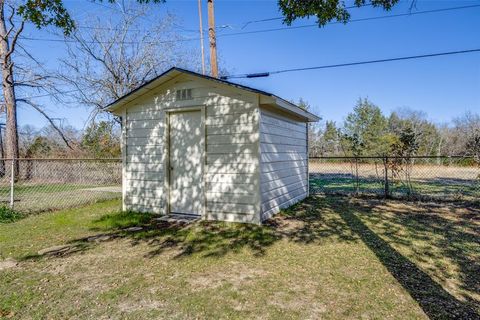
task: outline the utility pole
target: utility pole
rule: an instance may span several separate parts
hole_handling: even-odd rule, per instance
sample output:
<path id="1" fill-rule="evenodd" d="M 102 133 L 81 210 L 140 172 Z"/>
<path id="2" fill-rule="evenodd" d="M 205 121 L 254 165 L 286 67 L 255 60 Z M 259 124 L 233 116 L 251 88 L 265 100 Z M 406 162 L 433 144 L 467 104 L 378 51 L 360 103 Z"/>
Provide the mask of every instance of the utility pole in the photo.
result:
<path id="1" fill-rule="evenodd" d="M 212 77 L 218 78 L 218 68 L 217 61 L 216 42 L 215 27 L 214 10 L 214 6 L 213 1 L 215 0 L 207 0 L 208 4 L 208 19 L 209 31 L 210 53 L 210 61 L 211 73 Z"/>
<path id="2" fill-rule="evenodd" d="M 201 50 L 202 68 L 202 73 L 204 76 L 206 71 L 205 69 L 205 65 L 204 46 L 203 27 L 202 17 L 202 13 L 201 2 L 203 0 L 198 0 L 199 21 L 200 41 Z"/>

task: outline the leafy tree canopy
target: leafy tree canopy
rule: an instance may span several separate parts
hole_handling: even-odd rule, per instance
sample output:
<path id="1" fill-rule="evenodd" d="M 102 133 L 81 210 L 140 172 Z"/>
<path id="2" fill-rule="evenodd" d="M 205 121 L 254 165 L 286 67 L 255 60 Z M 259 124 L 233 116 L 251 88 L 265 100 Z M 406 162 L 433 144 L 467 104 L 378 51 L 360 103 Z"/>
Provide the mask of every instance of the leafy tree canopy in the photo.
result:
<path id="1" fill-rule="evenodd" d="M 62 30 L 65 35 L 70 35 L 75 28 L 75 24 L 73 19 L 65 7 L 63 0 L 28 0 L 18 6 L 17 11 L 18 15 L 22 17 L 26 21 L 33 23 L 38 28 L 40 28 L 52 25 Z M 164 3 L 166 0 L 137 0 L 138 3 L 144 4 L 152 2 L 153 3 Z M 115 0 L 106 0 L 110 3 L 115 3 Z M 102 0 L 98 2 L 103 2 Z"/>
<path id="2" fill-rule="evenodd" d="M 93 123 L 88 127 L 86 129 L 84 135 L 82 139 L 82 147 L 90 152 L 93 156 L 98 157 L 119 157 L 121 152 L 119 143 L 118 139 L 118 135 L 112 122 L 102 121 L 98 123 Z"/>
<path id="3" fill-rule="evenodd" d="M 346 23 L 350 20 L 350 14 L 348 10 L 353 7 L 347 7 L 344 1 L 340 0 L 279 0 L 278 3 L 280 9 L 284 17 L 284 23 L 290 26 L 292 22 L 299 18 L 308 18 L 312 16 L 317 17 L 317 22 L 320 27 L 333 20 Z M 354 6 L 359 7 L 369 4 L 374 7 L 380 7 L 387 11 L 400 1 L 398 0 L 354 0 Z"/>
<path id="4" fill-rule="evenodd" d="M 62 0 L 28 0 L 23 4 L 19 5 L 17 11 L 20 16 L 26 21 L 32 22 L 39 29 L 46 26 L 53 25 L 63 30 L 64 34 L 68 35 L 73 31 L 75 27 L 73 19 L 65 8 Z"/>
<path id="5" fill-rule="evenodd" d="M 353 111 L 346 118 L 343 129 L 345 141 L 349 144 L 349 148 L 354 151 L 354 155 L 383 155 L 387 150 L 388 141 L 387 141 L 387 120 L 383 115 L 379 107 L 370 102 L 368 99 L 359 99 Z"/>

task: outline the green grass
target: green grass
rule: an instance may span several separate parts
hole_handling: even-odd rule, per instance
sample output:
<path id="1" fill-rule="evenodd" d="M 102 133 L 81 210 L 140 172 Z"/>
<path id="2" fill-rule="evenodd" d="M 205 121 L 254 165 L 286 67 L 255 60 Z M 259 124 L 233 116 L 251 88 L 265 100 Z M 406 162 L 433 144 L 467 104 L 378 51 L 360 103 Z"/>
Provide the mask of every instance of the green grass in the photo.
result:
<path id="1" fill-rule="evenodd" d="M 36 254 L 38 250 L 51 246 L 67 243 L 70 240 L 92 234 L 92 228 L 96 226 L 95 220 L 114 212 L 118 212 L 120 205 L 118 200 L 111 200 L 84 207 L 59 211 L 47 212 L 41 214 L 28 217 L 15 223 L 0 225 L 0 259 L 10 257 L 21 259 L 27 256 Z"/>
<path id="2" fill-rule="evenodd" d="M 25 216 L 24 215 L 6 206 L 0 206 L 0 223 L 9 223 L 17 221 L 23 218 Z"/>
<path id="3" fill-rule="evenodd" d="M 311 318 L 336 319 L 394 319 L 459 318 L 476 317 L 480 311 L 479 282 L 480 243 L 478 238 L 480 225 L 478 209 L 415 204 L 315 196 L 275 217 L 263 226 L 214 222 L 198 222 L 188 225 L 159 222 L 151 214 L 118 211 L 119 201 L 108 201 L 77 209 L 35 215 L 13 223 L 0 225 L 0 256 L 4 259 L 10 257 L 20 261 L 17 266 L 0 271 L 0 315 L 12 315 L 17 318 L 44 318 L 59 319 L 72 318 L 179 319 L 234 318 L 298 319 Z M 43 255 L 37 255 L 38 250 L 56 245 L 65 245 L 68 249 Z"/>
<path id="4" fill-rule="evenodd" d="M 62 191 L 71 191 L 81 189 L 97 187 L 93 185 L 65 184 L 59 183 L 57 184 L 19 184 L 15 185 L 15 194 L 20 195 L 30 194 L 35 193 L 50 193 Z M 0 188 L 0 194 L 10 194 L 10 186 L 5 186 Z"/>
<path id="5" fill-rule="evenodd" d="M 473 181 L 469 184 L 461 183 L 451 183 L 432 180 L 428 181 L 412 181 L 413 193 L 421 197 L 441 198 L 448 197 L 453 199 L 474 200 L 480 196 L 480 186 L 477 181 Z M 310 185 L 313 190 L 317 190 L 328 193 L 333 193 L 346 194 L 353 193 L 356 191 L 353 178 L 339 178 L 332 179 L 310 178 Z M 369 194 L 382 194 L 384 190 L 384 186 L 379 180 L 365 179 L 359 179 L 359 192 Z M 399 197 L 408 195 L 409 191 L 405 185 L 398 183 L 390 183 L 390 190 L 393 195 Z"/>

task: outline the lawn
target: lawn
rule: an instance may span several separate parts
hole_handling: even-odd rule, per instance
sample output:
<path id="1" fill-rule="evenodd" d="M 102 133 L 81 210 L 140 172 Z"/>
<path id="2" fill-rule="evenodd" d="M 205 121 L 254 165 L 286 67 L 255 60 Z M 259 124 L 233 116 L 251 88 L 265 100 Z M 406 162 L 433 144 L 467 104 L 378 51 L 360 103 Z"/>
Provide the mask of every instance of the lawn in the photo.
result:
<path id="1" fill-rule="evenodd" d="M 480 209 L 420 203 L 405 204 L 394 201 L 367 200 L 328 196 L 315 196 L 275 217 L 264 226 L 202 222 L 185 225 L 157 221 L 147 214 L 118 212 L 119 200 L 111 200 L 80 208 L 34 215 L 13 223 L 0 224 L 0 302 L 0 315 L 21 319 L 28 318 L 125 318 L 130 319 L 173 318 L 243 318 L 404 319 L 449 318 L 478 319 L 480 310 Z"/>
<path id="2" fill-rule="evenodd" d="M 430 199 L 453 200 L 476 201 L 480 198 L 480 184 L 478 180 L 470 180 L 424 179 L 422 180 L 412 180 L 413 194 L 418 197 Z M 352 194 L 356 192 L 355 183 L 355 179 L 351 177 L 324 177 L 314 174 L 310 179 L 310 186 L 313 192 L 317 192 L 339 194 Z M 359 186 L 359 193 L 368 194 L 376 194 L 383 195 L 384 191 L 384 186 L 381 180 L 362 178 L 358 180 Z M 397 182 L 390 182 L 390 191 L 392 196 L 401 198 L 405 197 L 409 194 L 409 190 L 404 184 Z"/>

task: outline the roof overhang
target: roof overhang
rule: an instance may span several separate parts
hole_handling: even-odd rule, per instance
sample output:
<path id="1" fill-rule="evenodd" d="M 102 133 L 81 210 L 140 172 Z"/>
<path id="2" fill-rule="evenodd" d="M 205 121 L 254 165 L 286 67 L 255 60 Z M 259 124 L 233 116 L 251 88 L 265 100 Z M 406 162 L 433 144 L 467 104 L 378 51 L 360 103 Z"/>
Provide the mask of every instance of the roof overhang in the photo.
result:
<path id="1" fill-rule="evenodd" d="M 237 88 L 238 89 L 258 93 L 260 96 L 261 103 L 271 104 L 287 113 L 295 115 L 309 122 L 315 122 L 320 120 L 321 118 L 296 105 L 270 93 L 264 91 L 241 85 L 209 76 L 204 75 L 191 71 L 179 68 L 173 67 L 160 75 L 113 102 L 105 107 L 105 110 L 114 113 L 126 106 L 131 102 L 143 95 L 156 88 L 162 84 L 179 76 L 185 74 L 194 76 Z"/>

